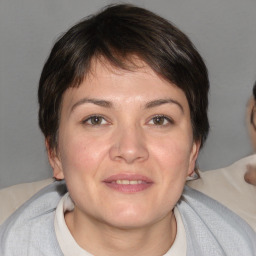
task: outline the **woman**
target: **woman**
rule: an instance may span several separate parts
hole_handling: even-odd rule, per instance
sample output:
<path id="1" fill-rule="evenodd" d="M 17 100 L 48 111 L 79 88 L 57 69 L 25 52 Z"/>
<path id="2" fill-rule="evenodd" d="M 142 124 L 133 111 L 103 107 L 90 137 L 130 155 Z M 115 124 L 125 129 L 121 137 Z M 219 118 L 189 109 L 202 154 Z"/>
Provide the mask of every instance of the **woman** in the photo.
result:
<path id="1" fill-rule="evenodd" d="M 128 5 L 116 5 L 108 7 L 101 12 L 82 21 L 73 27 L 56 42 L 42 72 L 39 87 L 39 123 L 46 140 L 48 154 L 55 178 L 61 181 L 47 187 L 24 205 L 3 225 L 0 232 L 3 255 L 177 255 L 256 255 L 255 233 L 237 216 L 216 202 L 193 190 L 184 187 L 186 179 L 193 174 L 198 153 L 207 136 L 209 128 L 207 113 L 209 82 L 204 62 L 188 38 L 174 26 L 162 18 L 144 9 Z"/>

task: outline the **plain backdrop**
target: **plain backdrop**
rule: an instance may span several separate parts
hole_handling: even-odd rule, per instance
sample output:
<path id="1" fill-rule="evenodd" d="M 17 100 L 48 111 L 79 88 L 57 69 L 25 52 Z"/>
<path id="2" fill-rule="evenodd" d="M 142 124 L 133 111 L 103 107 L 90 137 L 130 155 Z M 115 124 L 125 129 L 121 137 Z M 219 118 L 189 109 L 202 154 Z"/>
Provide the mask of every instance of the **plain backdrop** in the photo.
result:
<path id="1" fill-rule="evenodd" d="M 114 3 L 118 1 L 93 0 L 0 0 L 0 188 L 19 183 L 40 180 L 51 176 L 51 169 L 47 160 L 44 144 L 44 139 L 38 127 L 37 116 L 38 107 L 37 102 L 37 90 L 38 82 L 43 65 L 55 40 L 72 25 L 82 18 L 98 10 L 107 4 Z M 171 21 L 187 34 L 196 46 L 206 62 L 209 72 L 211 85 L 209 115 L 211 129 L 208 140 L 199 157 L 199 168 L 203 170 L 216 169 L 227 165 L 251 153 L 252 151 L 245 124 L 245 110 L 256 76 L 256 0 L 156 0 L 137 0 L 125 2 L 133 3 L 151 10 L 161 15 Z"/>

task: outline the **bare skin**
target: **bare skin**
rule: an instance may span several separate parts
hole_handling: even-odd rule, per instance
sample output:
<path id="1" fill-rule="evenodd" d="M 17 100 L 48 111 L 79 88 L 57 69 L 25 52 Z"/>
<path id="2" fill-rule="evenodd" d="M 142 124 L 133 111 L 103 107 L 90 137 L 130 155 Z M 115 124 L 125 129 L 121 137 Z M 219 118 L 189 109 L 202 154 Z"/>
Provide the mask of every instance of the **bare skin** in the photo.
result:
<path id="1" fill-rule="evenodd" d="M 251 123 L 251 116 L 252 110 L 255 106 L 255 101 L 253 97 L 252 95 L 247 105 L 247 109 L 246 120 L 248 130 L 251 141 L 253 147 L 255 152 L 256 152 L 256 131 L 252 124 Z M 244 180 L 248 183 L 256 186 L 256 166 L 247 165 L 247 170 L 244 176 Z M 256 120 L 255 111 L 254 114 L 254 120 Z"/>
<path id="2" fill-rule="evenodd" d="M 256 166 L 254 166 L 248 165 L 247 168 L 247 170 L 244 176 L 245 181 L 250 184 L 256 186 Z"/>

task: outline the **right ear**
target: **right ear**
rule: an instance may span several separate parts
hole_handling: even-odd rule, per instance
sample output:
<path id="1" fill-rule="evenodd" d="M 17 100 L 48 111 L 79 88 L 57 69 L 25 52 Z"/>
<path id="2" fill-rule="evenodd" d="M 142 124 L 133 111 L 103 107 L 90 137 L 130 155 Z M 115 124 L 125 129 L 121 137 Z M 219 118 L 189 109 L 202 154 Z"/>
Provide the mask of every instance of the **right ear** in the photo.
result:
<path id="1" fill-rule="evenodd" d="M 45 143 L 48 157 L 49 162 L 53 170 L 53 176 L 56 180 L 60 180 L 64 179 L 64 175 L 60 158 L 57 152 L 56 146 L 55 148 L 51 148 L 49 143 L 49 139 L 45 139 Z"/>

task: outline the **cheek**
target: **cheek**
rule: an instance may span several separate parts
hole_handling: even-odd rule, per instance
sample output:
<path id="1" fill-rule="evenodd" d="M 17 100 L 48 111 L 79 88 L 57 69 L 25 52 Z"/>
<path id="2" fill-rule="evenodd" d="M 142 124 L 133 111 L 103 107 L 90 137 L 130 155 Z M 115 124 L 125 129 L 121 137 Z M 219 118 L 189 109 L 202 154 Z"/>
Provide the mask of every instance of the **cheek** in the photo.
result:
<path id="1" fill-rule="evenodd" d="M 186 169 L 188 166 L 190 158 L 191 151 L 192 139 L 178 136 L 172 136 L 172 137 L 159 141 L 152 143 L 152 149 L 153 153 L 158 160 L 159 163 L 165 166 L 164 170 L 165 169 L 167 168 L 170 170 L 179 168 L 182 169 Z"/>
<path id="2" fill-rule="evenodd" d="M 79 173 L 81 175 L 85 175 L 94 171 L 97 170 L 99 164 L 100 164 L 104 154 L 105 149 L 102 146 L 100 142 L 91 138 L 86 138 L 78 134 L 75 136 L 61 136 L 64 138 L 60 144 L 60 151 L 61 159 L 63 170 L 65 177 L 67 177 L 71 174 L 75 174 Z"/>

